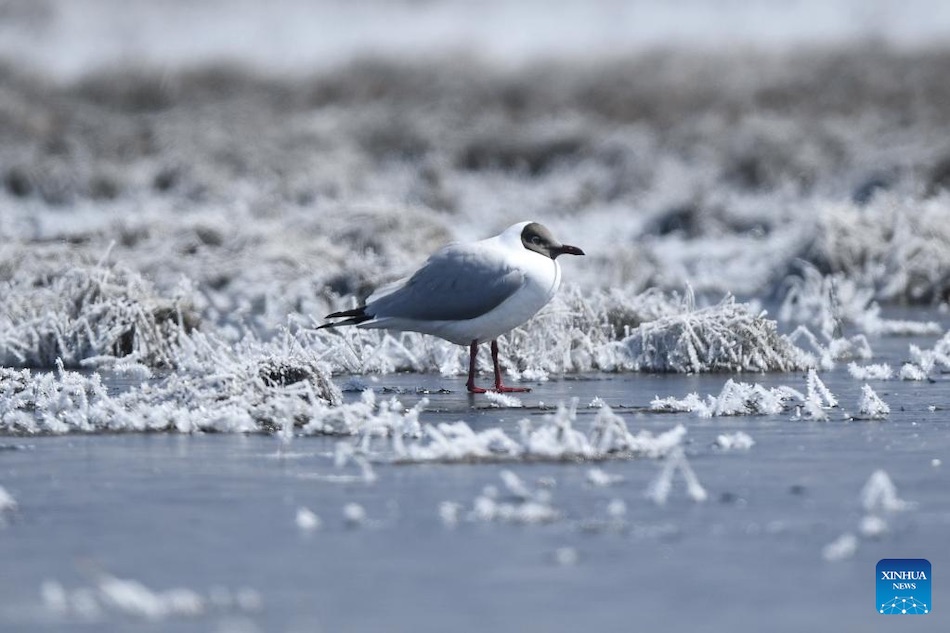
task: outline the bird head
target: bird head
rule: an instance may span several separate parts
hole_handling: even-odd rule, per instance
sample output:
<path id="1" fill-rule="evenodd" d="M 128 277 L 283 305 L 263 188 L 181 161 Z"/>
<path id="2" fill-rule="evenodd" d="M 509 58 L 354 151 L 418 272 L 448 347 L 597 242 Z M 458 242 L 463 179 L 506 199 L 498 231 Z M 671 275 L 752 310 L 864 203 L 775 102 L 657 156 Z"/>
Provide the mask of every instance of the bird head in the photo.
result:
<path id="1" fill-rule="evenodd" d="M 555 260 L 561 254 L 586 255 L 579 247 L 560 243 L 546 227 L 536 222 L 529 222 L 522 228 L 521 239 L 523 247 Z"/>

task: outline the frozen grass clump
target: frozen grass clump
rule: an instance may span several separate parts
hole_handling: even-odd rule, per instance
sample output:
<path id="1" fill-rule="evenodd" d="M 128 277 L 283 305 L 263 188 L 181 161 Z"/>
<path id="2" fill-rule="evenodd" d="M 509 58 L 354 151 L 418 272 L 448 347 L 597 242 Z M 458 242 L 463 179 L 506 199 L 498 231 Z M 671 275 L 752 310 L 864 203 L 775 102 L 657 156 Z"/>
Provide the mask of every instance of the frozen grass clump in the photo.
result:
<path id="1" fill-rule="evenodd" d="M 519 422 L 519 438 L 513 438 L 501 428 L 492 428 L 476 431 L 464 422 L 445 423 L 423 426 L 423 439 L 415 442 L 406 442 L 401 435 L 393 435 L 392 446 L 396 463 L 440 462 L 555 461 L 595 461 L 614 458 L 630 458 L 637 457 L 660 458 L 682 443 L 687 431 L 681 425 L 656 436 L 645 430 L 635 435 L 630 433 L 623 419 L 606 406 L 601 408 L 587 433 L 575 429 L 576 415 L 576 398 L 570 407 L 559 406 L 557 412 L 547 415 L 540 425 L 534 425 L 527 417 Z"/>
<path id="2" fill-rule="evenodd" d="M 106 573 L 96 573 L 93 586 L 69 589 L 57 581 L 47 580 L 42 584 L 41 595 L 45 607 L 58 617 L 74 618 L 85 622 L 102 620 L 107 617 L 125 621 L 135 619 L 156 622 L 177 618 L 198 618 L 213 613 L 253 613 L 261 610 L 262 602 L 260 594 L 256 590 L 244 589 L 233 591 L 223 588 L 216 588 L 207 596 L 188 588 L 175 588 L 157 592 L 136 580 L 116 577 Z"/>
<path id="3" fill-rule="evenodd" d="M 802 262 L 799 272 L 786 278 L 784 298 L 779 311 L 780 320 L 814 325 L 827 339 L 840 338 L 843 324 L 856 325 L 860 331 L 871 336 L 922 336 L 940 333 L 941 329 L 938 323 L 931 321 L 917 321 L 881 318 L 881 307 L 874 299 L 876 295 L 873 284 L 862 278 L 853 278 L 842 272 L 824 275 L 812 265 Z"/>
<path id="4" fill-rule="evenodd" d="M 121 359 L 154 367 L 171 367 L 179 336 L 195 327 L 197 318 L 191 310 L 184 289 L 173 299 L 162 298 L 142 275 L 128 268 L 101 263 L 97 265 L 76 264 L 49 268 L 41 266 L 16 269 L 10 278 L 0 281 L 0 296 L 4 297 L 4 308 L 0 315 L 0 365 L 51 368 L 59 360 L 67 367 L 92 366 L 109 363 Z"/>
<path id="5" fill-rule="evenodd" d="M 950 369 L 950 332 L 946 332 L 935 344 L 932 350 L 925 350 L 915 345 L 910 345 L 909 349 L 911 358 L 914 364 L 925 374 L 929 374 L 937 368 Z"/>
<path id="6" fill-rule="evenodd" d="M 194 332 L 172 358 L 177 370 L 155 381 L 133 386 L 118 395 L 109 395 L 97 374 L 88 375 L 64 369 L 61 364 L 55 372 L 36 372 L 0 368 L 0 431 L 21 434 L 118 431 L 237 432 L 273 432 L 288 424 L 300 426 L 328 417 L 342 401 L 342 395 L 316 357 L 306 350 L 282 345 L 287 341 L 266 343 L 248 340 L 237 346 Z M 327 422 L 323 427 L 329 431 L 333 425 Z"/>
<path id="7" fill-rule="evenodd" d="M 584 295 L 577 286 L 567 286 L 533 319 L 505 336 L 499 356 L 502 367 L 513 379 L 543 380 L 550 374 L 590 371 L 627 371 L 640 369 L 617 338 L 631 335 L 659 318 L 680 314 L 688 310 L 687 301 L 675 293 L 666 293 L 654 289 L 643 292 L 617 290 L 596 290 Z M 298 334 L 301 343 L 318 350 L 330 365 L 334 373 L 389 373 L 397 371 L 437 372 L 444 376 L 463 375 L 467 370 L 468 352 L 466 348 L 432 337 L 411 332 L 399 333 L 343 327 L 333 330 L 301 330 Z M 491 371 L 490 356 L 483 351 L 478 358 L 478 369 L 484 372 Z"/>
<path id="8" fill-rule="evenodd" d="M 3 520 L 3 513 L 8 512 L 12 512 L 17 509 L 18 505 L 14 497 L 7 492 L 1 485 L 0 488 L 0 524 Z"/>
<path id="9" fill-rule="evenodd" d="M 869 478 L 862 489 L 860 496 L 861 503 L 866 512 L 882 511 L 887 512 L 897 512 L 915 508 L 915 504 L 904 500 L 899 497 L 897 488 L 886 471 L 878 468 Z"/>
<path id="10" fill-rule="evenodd" d="M 471 521 L 519 523 L 520 524 L 537 524 L 554 522 L 562 515 L 553 505 L 551 492 L 546 489 L 532 489 L 522 479 L 512 472 L 506 470 L 499 473 L 506 489 L 505 493 L 501 493 L 496 486 L 486 486 L 478 497 L 473 502 L 471 510 L 467 513 L 466 518 Z M 455 522 L 462 507 L 456 507 L 455 512 Z"/>
<path id="11" fill-rule="evenodd" d="M 859 411 L 860 415 L 873 420 L 878 420 L 886 418 L 890 413 L 890 408 L 876 393 L 869 385 L 865 384 L 862 388 L 862 394 L 859 403 Z"/>
<path id="12" fill-rule="evenodd" d="M 872 364 L 862 367 L 853 362 L 848 365 L 848 371 L 851 377 L 860 380 L 890 380 L 894 374 L 893 369 L 887 364 Z"/>
<path id="13" fill-rule="evenodd" d="M 664 461 L 659 473 L 650 483 L 646 492 L 646 496 L 658 505 L 665 505 L 672 491 L 674 479 L 677 472 L 681 474 L 685 484 L 687 493 L 694 502 L 705 502 L 708 498 L 708 493 L 699 481 L 691 467 L 681 446 L 677 446 Z"/>
<path id="14" fill-rule="evenodd" d="M 707 395 L 705 399 L 700 398 L 698 394 L 692 393 L 680 400 L 673 397 L 661 398 L 657 397 L 650 403 L 650 410 L 657 412 L 693 412 L 702 417 L 710 417 L 748 415 L 764 415 L 777 414 L 789 409 L 789 400 L 804 400 L 802 393 L 789 387 L 766 388 L 760 385 L 733 381 L 729 378 L 718 396 Z"/>
<path id="15" fill-rule="evenodd" d="M 947 300 L 950 295 L 950 227 L 946 221 L 949 201 L 947 193 L 918 201 L 912 201 L 892 195 L 877 196 L 866 206 L 831 204 L 823 205 L 818 214 L 818 231 L 809 259 L 821 270 L 844 275 L 874 289 L 874 297 L 880 300 L 908 303 L 934 303 Z"/>
<path id="16" fill-rule="evenodd" d="M 737 416 L 744 415 L 775 415 L 796 407 L 796 417 L 801 417 L 802 409 L 808 419 L 828 420 L 827 410 L 837 406 L 837 399 L 820 379 L 814 369 L 810 369 L 807 376 L 805 393 L 787 386 L 768 388 L 759 385 L 727 380 L 718 396 L 707 395 L 704 399 L 694 392 L 681 399 L 673 396 L 662 398 L 656 396 L 650 404 L 649 410 L 660 413 L 692 412 L 701 417 Z"/>
<path id="17" fill-rule="evenodd" d="M 718 304 L 708 308 L 694 310 L 686 305 L 681 314 L 661 318 L 642 325 L 629 337 L 620 342 L 628 357 L 626 364 L 633 369 L 643 371 L 694 373 L 723 371 L 796 371 L 812 366 L 813 360 L 786 337 L 778 334 L 776 322 L 766 318 L 764 312 L 754 314 L 747 305 L 739 304 L 730 296 Z"/>
<path id="18" fill-rule="evenodd" d="M 812 351 L 807 353 L 813 355 L 817 366 L 823 369 L 830 369 L 835 366 L 835 361 L 857 359 L 869 359 L 874 355 L 866 336 L 862 334 L 846 337 L 839 334 L 830 335 L 822 334 L 821 339 L 810 331 L 806 326 L 800 325 L 787 337 L 795 345 L 803 338 Z"/>

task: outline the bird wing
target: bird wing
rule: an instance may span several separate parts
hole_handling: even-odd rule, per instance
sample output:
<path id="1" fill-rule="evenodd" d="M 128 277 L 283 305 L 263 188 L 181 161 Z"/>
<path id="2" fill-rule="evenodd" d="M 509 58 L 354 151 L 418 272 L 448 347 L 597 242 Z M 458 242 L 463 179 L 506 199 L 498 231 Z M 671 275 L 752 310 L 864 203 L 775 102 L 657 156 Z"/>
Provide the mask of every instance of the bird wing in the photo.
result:
<path id="1" fill-rule="evenodd" d="M 509 265 L 499 253 L 485 249 L 474 249 L 469 245 L 450 245 L 430 257 L 422 267 L 400 286 L 393 288 L 388 286 L 375 293 L 367 303 L 367 312 L 378 318 L 400 318 L 421 321 L 466 320 L 478 317 L 494 309 L 524 285 L 525 274 Z"/>

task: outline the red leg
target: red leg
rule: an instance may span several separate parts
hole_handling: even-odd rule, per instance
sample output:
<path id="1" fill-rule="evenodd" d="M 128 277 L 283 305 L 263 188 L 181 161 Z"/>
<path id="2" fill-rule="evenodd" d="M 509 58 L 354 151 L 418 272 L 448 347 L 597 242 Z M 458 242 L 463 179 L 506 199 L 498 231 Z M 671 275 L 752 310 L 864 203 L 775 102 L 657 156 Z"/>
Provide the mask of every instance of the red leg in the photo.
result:
<path id="1" fill-rule="evenodd" d="M 473 393 L 485 393 L 486 389 L 475 386 L 476 357 L 478 350 L 478 344 L 477 340 L 473 340 L 470 345 L 470 362 L 468 378 L 466 385 L 468 392 Z"/>
<path id="2" fill-rule="evenodd" d="M 517 393 L 530 392 L 530 388 L 524 387 L 507 387 L 502 384 L 501 371 L 498 359 L 498 347 L 497 340 L 492 340 L 491 345 L 491 353 L 494 367 L 495 385 L 494 391 L 501 393 Z"/>

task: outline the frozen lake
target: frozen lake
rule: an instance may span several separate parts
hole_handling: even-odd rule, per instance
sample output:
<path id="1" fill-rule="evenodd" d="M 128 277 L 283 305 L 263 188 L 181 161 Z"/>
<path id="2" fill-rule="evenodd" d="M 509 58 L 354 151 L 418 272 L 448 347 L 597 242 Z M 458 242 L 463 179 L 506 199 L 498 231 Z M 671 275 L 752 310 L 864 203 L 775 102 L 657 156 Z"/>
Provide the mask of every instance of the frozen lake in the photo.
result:
<path id="1" fill-rule="evenodd" d="M 660 506 L 644 494 L 663 467 L 663 459 L 619 459 L 595 463 L 387 464 L 383 448 L 373 456 L 375 480 L 367 481 L 354 464 L 334 467 L 337 438 L 298 437 L 285 444 L 272 436 L 135 434 L 52 437 L 6 437 L 0 440 L 0 480 L 19 505 L 0 526 L 0 629 L 23 631 L 64 630 L 284 631 L 397 630 L 597 631 L 658 630 L 800 631 L 819 622 L 826 629 L 892 631 L 896 622 L 874 612 L 874 566 L 880 558 L 927 557 L 935 569 L 934 614 L 900 620 L 901 630 L 940 631 L 950 591 L 939 579 L 949 564 L 950 392 L 942 375 L 935 382 L 869 381 L 892 411 L 885 421 L 845 421 L 846 411 L 856 411 L 862 384 L 843 365 L 821 377 L 840 402 L 827 423 L 792 419 L 792 414 L 709 418 L 645 411 L 652 397 L 718 394 L 729 375 L 593 375 L 545 382 L 520 399 L 524 409 L 491 409 L 460 391 L 460 380 L 423 375 L 391 375 L 370 383 L 376 391 L 398 390 L 405 405 L 414 404 L 418 388 L 431 391 L 423 422 L 466 420 L 477 430 L 498 425 L 514 433 L 518 420 L 543 416 L 537 407 L 579 398 L 578 429 L 594 417 L 584 405 L 596 396 L 617 409 L 632 430 L 663 432 L 682 422 L 688 429 L 685 455 L 709 499 L 691 500 L 678 473 L 666 503 Z M 540 523 L 513 523 L 481 517 L 472 509 L 486 486 L 497 487 L 497 502 L 518 505 L 517 492 L 499 476 L 507 469 L 529 490 L 547 490 L 555 515 Z M 861 490 L 876 469 L 885 469 L 907 509 L 865 508 Z M 735 375 L 740 380 L 805 389 L 803 374 Z M 899 365 L 909 339 L 880 340 L 875 361 Z M 754 439 L 752 448 L 723 450 L 716 437 L 740 431 Z M 143 584 L 144 597 L 114 586 L 108 600 L 108 576 Z M 856 551 L 824 551 L 844 534 L 855 535 Z M 297 514 L 302 507 L 320 517 L 317 528 Z M 165 592 L 180 588 L 196 605 L 190 613 L 188 600 Z M 592 468 L 614 480 L 595 485 Z M 453 522 L 444 501 L 457 504 Z"/>
<path id="2" fill-rule="evenodd" d="M 950 82 L 950 4 L 936 0 L 588 1 L 543 2 L 367 1 L 0 0 L 0 631 L 185 631 L 294 633 L 320 631 L 655 631 L 948 630 L 950 412 Z M 466 349 L 428 336 L 349 329 L 316 330 L 327 313 L 354 308 L 376 288 L 409 273 L 447 242 L 481 239 L 524 220 L 537 220 L 588 254 L 566 264 L 559 294 L 535 319 L 505 338 L 501 361 L 514 384 L 529 376 L 533 392 L 510 399 L 465 394 Z M 937 577 L 931 615 L 893 620 L 875 613 L 875 564 L 896 557 L 928 558 Z M 744 414 L 703 418 L 701 409 Z M 577 400 L 576 419 L 558 409 Z"/>

